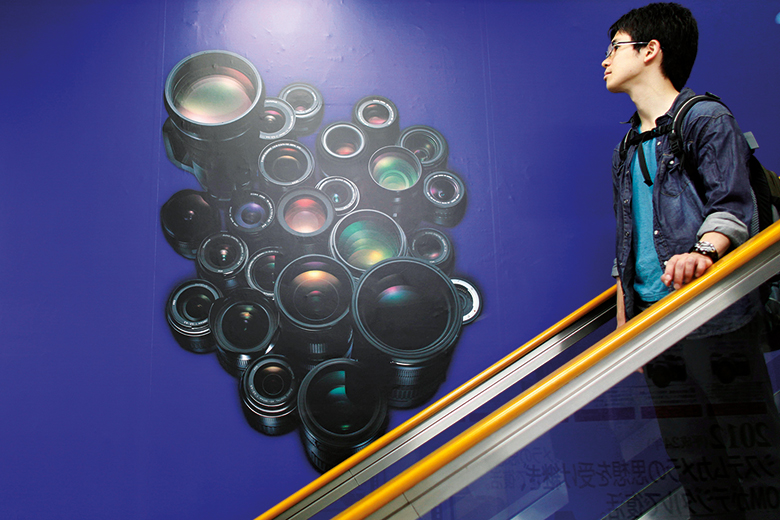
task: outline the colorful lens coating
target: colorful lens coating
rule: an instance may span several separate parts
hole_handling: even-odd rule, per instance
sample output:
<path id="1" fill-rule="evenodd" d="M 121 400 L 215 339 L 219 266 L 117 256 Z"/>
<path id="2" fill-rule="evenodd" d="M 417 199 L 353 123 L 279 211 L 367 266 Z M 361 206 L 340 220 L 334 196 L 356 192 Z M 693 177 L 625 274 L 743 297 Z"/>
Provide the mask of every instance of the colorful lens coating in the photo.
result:
<path id="1" fill-rule="evenodd" d="M 389 190 L 398 191 L 404 190 L 413 186 L 418 180 L 420 176 L 419 170 L 415 166 L 398 154 L 392 152 L 381 155 L 372 161 L 371 175 L 380 186 Z"/>
<path id="2" fill-rule="evenodd" d="M 327 210 L 319 201 L 309 198 L 300 198 L 288 205 L 284 213 L 284 219 L 287 225 L 295 232 L 304 234 L 313 233 L 321 229 L 325 224 L 327 220 Z"/>
<path id="3" fill-rule="evenodd" d="M 260 130 L 265 133 L 272 134 L 278 132 L 284 127 L 286 120 L 285 115 L 273 108 L 266 108 L 260 122 Z"/>
<path id="4" fill-rule="evenodd" d="M 362 114 L 365 121 L 372 125 L 379 126 L 385 124 L 390 119 L 390 114 L 387 108 L 380 104 L 372 103 L 365 107 Z"/>
<path id="5" fill-rule="evenodd" d="M 208 261 L 213 267 L 221 269 L 229 266 L 235 262 L 238 255 L 237 247 L 234 244 L 220 243 L 208 249 Z"/>
<path id="6" fill-rule="evenodd" d="M 310 270 L 300 274 L 293 279 L 290 286 L 294 287 L 292 298 L 294 308 L 301 317 L 311 322 L 325 321 L 338 314 L 344 309 L 344 304 L 340 299 L 341 283 L 336 276 L 325 271 L 319 270 Z"/>
<path id="7" fill-rule="evenodd" d="M 176 92 L 173 102 L 176 109 L 181 115 L 199 123 L 208 124 L 219 124 L 233 120 L 243 115 L 251 108 L 255 94 L 255 89 L 247 76 L 233 69 L 215 66 L 212 74 L 196 79 Z"/>
<path id="8" fill-rule="evenodd" d="M 292 381 L 292 377 L 288 369 L 278 364 L 273 363 L 265 366 L 256 372 L 253 381 L 254 387 L 260 392 L 263 397 L 269 398 L 273 398 L 281 396 L 290 388 Z"/>
<path id="9" fill-rule="evenodd" d="M 362 141 L 361 136 L 354 128 L 347 126 L 339 126 L 331 129 L 327 134 L 325 140 L 326 147 L 336 155 L 344 157 L 356 154 L 362 148 Z"/>
<path id="10" fill-rule="evenodd" d="M 379 223 L 368 220 L 355 222 L 345 227 L 338 240 L 337 248 L 347 263 L 360 269 L 366 270 L 375 264 L 383 260 L 397 256 L 399 252 L 400 245 L 397 238 L 388 233 L 388 229 Z"/>
<path id="11" fill-rule="evenodd" d="M 373 415 L 372 407 L 363 405 L 350 398 L 348 391 L 348 376 L 345 370 L 335 370 L 324 375 L 314 383 L 308 393 L 311 400 L 310 407 L 313 417 L 327 431 L 338 434 L 348 434 L 358 432 L 368 424 Z"/>
<path id="12" fill-rule="evenodd" d="M 286 94 L 285 100 L 295 109 L 296 114 L 300 113 L 303 114 L 312 108 L 315 100 L 312 94 L 306 90 L 302 89 L 295 89 Z"/>
<path id="13" fill-rule="evenodd" d="M 451 202 L 456 199 L 459 194 L 459 188 L 455 182 L 450 178 L 443 176 L 439 176 L 429 183 L 428 190 L 429 194 L 433 200 L 444 203 Z"/>
<path id="14" fill-rule="evenodd" d="M 280 270 L 280 261 L 282 255 L 272 252 L 268 252 L 250 263 L 251 268 L 250 273 L 251 280 L 250 284 L 255 286 L 266 293 L 273 293 L 275 283 Z"/>
<path id="15" fill-rule="evenodd" d="M 232 344 L 240 349 L 250 349 L 256 346 L 267 335 L 270 325 L 268 315 L 260 308 L 250 303 L 241 303 L 233 306 L 225 312 L 222 322 L 222 330 L 226 339 Z"/>
<path id="16" fill-rule="evenodd" d="M 270 210 L 267 206 L 252 201 L 244 204 L 237 210 L 235 217 L 237 223 L 244 228 L 251 229 L 259 227 L 263 225 L 268 217 Z"/>
<path id="17" fill-rule="evenodd" d="M 263 161 L 264 170 L 269 173 L 272 178 L 281 182 L 292 182 L 301 178 L 308 168 L 309 164 L 307 157 L 299 150 L 295 148 L 286 146 L 280 146 L 267 154 Z"/>

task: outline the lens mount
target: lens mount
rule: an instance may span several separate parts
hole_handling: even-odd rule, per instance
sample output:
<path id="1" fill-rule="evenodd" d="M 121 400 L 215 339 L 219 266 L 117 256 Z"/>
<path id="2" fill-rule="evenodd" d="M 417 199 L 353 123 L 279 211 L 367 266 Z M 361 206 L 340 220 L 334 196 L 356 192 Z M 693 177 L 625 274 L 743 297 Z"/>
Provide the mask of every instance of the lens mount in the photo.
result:
<path id="1" fill-rule="evenodd" d="M 264 107 L 259 119 L 259 137 L 261 141 L 270 142 L 285 138 L 292 132 L 295 125 L 295 112 L 292 106 L 287 102 L 278 98 L 266 98 L 264 102 Z"/>
<path id="2" fill-rule="evenodd" d="M 227 372 L 237 377 L 246 369 L 251 362 L 272 349 L 276 344 L 280 330 L 278 313 L 274 305 L 260 292 L 252 289 L 242 288 L 235 290 L 215 302 L 209 314 L 209 324 L 216 342 L 218 359 Z"/>
<path id="3" fill-rule="evenodd" d="M 214 302 L 222 296 L 217 287 L 205 280 L 194 279 L 186 281 L 180 284 L 172 291 L 166 304 L 166 313 L 167 321 L 175 338 L 182 348 L 195 353 L 206 353 L 214 350 L 215 344 L 209 325 L 208 318 L 210 309 Z"/>
<path id="4" fill-rule="evenodd" d="M 423 260 L 437 267 L 446 273 L 450 271 L 454 263 L 454 251 L 451 240 L 445 233 L 434 228 L 422 228 L 414 231 L 410 239 L 410 256 Z"/>
<path id="5" fill-rule="evenodd" d="M 353 275 L 357 277 L 377 263 L 390 258 L 405 256 L 407 252 L 407 239 L 403 230 L 394 220 L 384 213 L 369 208 L 352 212 L 341 219 L 334 227 L 329 240 L 329 247 L 331 255 L 349 268 Z"/>
<path id="6" fill-rule="evenodd" d="M 301 422 L 301 437 L 309 460 L 320 471 L 326 471 L 360 450 L 381 436 L 387 427 L 388 417 L 388 402 L 380 391 L 372 374 L 360 363 L 352 359 L 340 358 L 326 361 L 318 365 L 306 375 L 301 385 L 298 397 L 298 406 Z"/>
<path id="7" fill-rule="evenodd" d="M 279 97 L 289 103 L 293 108 L 295 112 L 295 127 L 293 131 L 297 136 L 305 136 L 314 133 L 322 121 L 324 114 L 325 105 L 321 94 L 318 89 L 311 85 L 306 83 L 294 83 L 287 86 L 280 92 Z"/>
<path id="8" fill-rule="evenodd" d="M 398 141 L 399 145 L 413 152 L 420 160 L 424 174 L 446 168 L 448 156 L 448 145 L 443 135 L 432 127 L 421 125 L 416 125 L 407 128 L 402 131 Z"/>
<path id="9" fill-rule="evenodd" d="M 268 298 L 273 298 L 275 284 L 279 274 L 284 267 L 285 257 L 284 251 L 280 248 L 276 247 L 268 247 L 259 250 L 252 254 L 247 264 L 245 271 L 248 286 L 263 293 Z"/>
<path id="10" fill-rule="evenodd" d="M 258 165 L 261 178 L 269 187 L 278 193 L 282 193 L 292 188 L 300 186 L 313 176 L 314 168 L 314 157 L 308 148 L 302 144 L 292 140 L 284 139 L 272 143 L 265 147 L 259 156 Z"/>
<path id="11" fill-rule="evenodd" d="M 360 193 L 356 184 L 351 180 L 345 177 L 337 176 L 325 177 L 316 184 L 315 188 L 326 194 L 330 199 L 333 204 L 336 216 L 340 217 L 357 209 L 360 202 Z"/>
<path id="12" fill-rule="evenodd" d="M 177 253 L 188 259 L 195 259 L 198 247 L 206 236 L 219 230 L 219 214 L 217 208 L 208 201 L 203 192 L 189 189 L 185 189 L 174 194 L 163 205 L 160 212 L 160 219 L 163 232 L 166 240 Z"/>
<path id="13" fill-rule="evenodd" d="M 213 138 L 224 139 L 226 135 L 239 135 L 257 124 L 250 115 L 261 110 L 264 105 L 265 93 L 262 80 L 258 71 L 247 59 L 237 54 L 225 51 L 210 50 L 193 54 L 183 59 L 174 67 L 167 77 L 164 92 L 165 107 L 175 125 L 188 134 L 206 139 Z"/>
<path id="14" fill-rule="evenodd" d="M 297 423 L 297 396 L 300 383 L 292 367 L 284 356 L 273 354 L 266 354 L 255 360 L 243 373 L 240 380 L 239 391 L 243 412 L 250 425 L 258 431 L 267 435 L 281 435 L 293 429 Z"/>
<path id="15" fill-rule="evenodd" d="M 481 294 L 479 290 L 475 284 L 467 280 L 460 278 L 452 278 L 451 280 L 457 290 L 463 317 L 463 325 L 467 325 L 474 322 L 482 312 L 483 302 Z"/>
<path id="16" fill-rule="evenodd" d="M 398 110 L 395 104 L 387 98 L 380 96 L 365 96 L 354 105 L 352 115 L 352 121 L 363 129 L 368 139 L 370 147 L 375 150 L 384 146 L 395 145 L 400 135 L 400 120 Z"/>

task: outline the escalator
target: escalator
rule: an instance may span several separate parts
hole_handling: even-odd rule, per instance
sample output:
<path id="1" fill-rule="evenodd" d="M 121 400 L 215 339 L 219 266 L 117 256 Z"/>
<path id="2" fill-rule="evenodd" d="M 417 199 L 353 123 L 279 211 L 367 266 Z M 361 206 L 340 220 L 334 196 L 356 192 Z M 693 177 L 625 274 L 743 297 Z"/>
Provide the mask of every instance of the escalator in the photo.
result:
<path id="1" fill-rule="evenodd" d="M 654 417 L 646 412 L 653 408 L 638 370 L 685 336 L 780 271 L 780 226 L 775 224 L 715 264 L 706 275 L 661 301 L 617 331 L 610 332 L 615 311 L 615 289 L 608 290 L 482 373 L 262 515 L 257 520 L 319 518 L 389 518 L 579 520 L 585 518 L 687 518 L 687 503 L 665 454 Z M 742 432 L 744 440 L 756 443 L 756 431 Z"/>

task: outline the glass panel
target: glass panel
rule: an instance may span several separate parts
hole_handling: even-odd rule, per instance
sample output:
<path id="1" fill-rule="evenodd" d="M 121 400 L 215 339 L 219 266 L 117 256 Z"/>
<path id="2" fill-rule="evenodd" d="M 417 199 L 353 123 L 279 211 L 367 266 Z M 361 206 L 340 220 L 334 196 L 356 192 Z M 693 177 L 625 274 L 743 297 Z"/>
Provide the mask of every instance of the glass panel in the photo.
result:
<path id="1" fill-rule="evenodd" d="M 780 420 L 775 399 L 780 363 L 777 353 L 765 353 L 760 320 L 728 333 L 696 339 L 686 338 L 616 385 L 508 459 L 421 517 L 440 520 L 492 519 L 553 520 L 628 519 L 780 519 Z"/>

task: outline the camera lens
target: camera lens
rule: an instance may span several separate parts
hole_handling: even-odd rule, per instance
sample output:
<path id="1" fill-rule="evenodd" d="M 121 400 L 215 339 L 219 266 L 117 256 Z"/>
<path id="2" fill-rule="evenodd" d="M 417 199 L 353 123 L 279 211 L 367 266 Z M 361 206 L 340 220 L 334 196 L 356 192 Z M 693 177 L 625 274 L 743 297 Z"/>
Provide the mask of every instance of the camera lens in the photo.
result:
<path id="1" fill-rule="evenodd" d="M 166 305 L 166 315 L 169 326 L 176 340 L 182 348 L 195 353 L 205 353 L 213 351 L 215 345 L 208 321 L 209 311 L 213 303 L 222 296 L 219 290 L 212 284 L 204 280 L 188 280 L 177 286 L 170 295 Z"/>
<path id="2" fill-rule="evenodd" d="M 462 309 L 463 325 L 467 325 L 475 321 L 482 311 L 483 302 L 481 294 L 476 285 L 469 281 L 461 278 L 452 278 L 451 280 L 457 291 L 461 309 Z"/>
<path id="3" fill-rule="evenodd" d="M 367 96 L 358 101 L 353 108 L 352 121 L 363 129 L 372 152 L 382 147 L 396 144 L 400 134 L 400 121 L 397 108 L 393 102 L 383 96 Z"/>
<path id="4" fill-rule="evenodd" d="M 465 212 L 466 204 L 466 188 L 461 178 L 452 172 L 438 171 L 427 175 L 423 182 L 423 192 L 428 204 L 427 219 L 436 224 L 448 227 L 454 227 L 460 222 Z"/>
<path id="5" fill-rule="evenodd" d="M 228 214 L 228 221 L 232 232 L 242 237 L 248 244 L 255 245 L 271 228 L 275 219 L 275 207 L 273 201 L 265 194 L 258 192 L 237 192 L 232 199 Z"/>
<path id="6" fill-rule="evenodd" d="M 365 169 L 368 158 L 368 145 L 367 140 L 362 130 L 354 124 L 349 122 L 337 122 L 329 125 L 319 134 L 316 143 L 316 150 L 318 163 L 323 176 L 344 176 L 360 184 L 360 180 L 365 174 Z"/>
<path id="7" fill-rule="evenodd" d="M 266 354 L 254 361 L 242 374 L 239 387 L 239 391 L 243 412 L 249 424 L 258 431 L 267 435 L 280 435 L 291 431 L 296 425 L 298 420 L 297 411 L 297 398 L 299 382 L 291 366 L 283 355 Z"/>
<path id="8" fill-rule="evenodd" d="M 268 247 L 257 251 L 250 257 L 245 270 L 248 286 L 263 293 L 267 298 L 273 298 L 275 284 L 278 276 L 284 266 L 284 253 L 280 248 L 274 247 Z"/>
<path id="9" fill-rule="evenodd" d="M 397 407 L 411 407 L 420 404 L 432 396 L 445 377 L 451 351 L 457 340 L 462 324 L 462 313 L 456 290 L 450 279 L 440 270 L 421 260 L 413 258 L 395 258 L 376 264 L 358 280 L 351 307 L 355 327 L 370 355 L 375 352 L 388 361 L 392 373 L 390 404 Z"/>
<path id="10" fill-rule="evenodd" d="M 285 139 L 270 144 L 261 153 L 258 161 L 261 178 L 269 188 L 269 190 L 279 194 L 301 185 L 312 177 L 314 169 L 314 158 L 310 151 L 303 145 L 294 141 Z"/>
<path id="11" fill-rule="evenodd" d="M 354 276 L 359 276 L 373 265 L 384 260 L 405 255 L 407 251 L 407 242 L 406 235 L 397 223 L 387 215 L 375 210 L 366 209 L 353 212 L 345 216 L 334 226 L 329 242 L 330 251 L 332 256 L 348 266 Z"/>
<path id="12" fill-rule="evenodd" d="M 167 241 L 176 252 L 185 258 L 194 259 L 198 248 L 203 239 L 210 234 L 219 230 L 219 211 L 204 196 L 202 192 L 187 189 L 177 192 L 162 206 L 160 216 L 163 233 Z"/>
<path id="13" fill-rule="evenodd" d="M 162 127 L 168 157 L 176 166 L 194 174 L 203 188 L 220 200 L 227 200 L 234 186 L 244 186 L 259 148 L 255 142 L 259 116 L 263 112 L 265 93 L 260 75 L 250 62 L 237 54 L 223 51 L 207 51 L 191 55 L 179 62 L 166 78 L 164 101 L 169 118 Z"/>
<path id="14" fill-rule="evenodd" d="M 266 98 L 264 104 L 264 108 L 260 117 L 259 128 L 259 141 L 268 143 L 288 137 L 291 133 L 295 124 L 295 113 L 290 104 L 283 100 L 278 98 Z"/>
<path id="15" fill-rule="evenodd" d="M 304 83 L 294 83 L 285 87 L 278 96 L 288 102 L 293 108 L 295 112 L 295 126 L 293 132 L 298 136 L 305 136 L 314 133 L 321 123 L 323 118 L 325 105 L 321 94 L 314 86 Z"/>
<path id="16" fill-rule="evenodd" d="M 410 256 L 421 259 L 437 267 L 446 273 L 449 273 L 454 263 L 454 252 L 451 241 L 447 235 L 437 229 L 431 228 L 424 228 L 413 231 L 410 241 Z"/>
<path id="17" fill-rule="evenodd" d="M 315 468 L 323 472 L 330 469 L 377 439 L 384 433 L 388 423 L 387 402 L 380 392 L 372 375 L 357 361 L 342 358 L 325 361 L 309 372 L 302 382 L 298 397 L 298 406 L 302 425 L 301 436 L 308 458 Z"/>
<path id="18" fill-rule="evenodd" d="M 237 289 L 214 303 L 209 314 L 209 323 L 217 345 L 217 352 L 220 363 L 227 372 L 237 377 L 247 368 L 250 363 L 275 346 L 279 333 L 279 318 L 276 309 L 263 294 L 256 290 L 244 288 Z"/>
<path id="19" fill-rule="evenodd" d="M 197 252 L 196 259 L 197 271 L 200 277 L 210 281 L 226 292 L 231 290 L 241 285 L 241 275 L 249 254 L 248 247 L 242 239 L 228 233 L 220 232 L 211 235 L 203 240 Z"/>
<path id="20" fill-rule="evenodd" d="M 442 134 L 436 130 L 427 126 L 417 125 L 406 128 L 402 131 L 398 141 L 399 145 L 413 152 L 418 158 L 422 165 L 423 174 L 446 168 L 448 156 L 448 145 Z"/>
<path id="21" fill-rule="evenodd" d="M 416 201 L 418 192 L 417 188 L 422 172 L 420 162 L 415 155 L 408 150 L 398 146 L 388 146 L 379 149 L 372 156 L 369 162 L 368 170 L 371 178 L 374 182 L 373 191 L 376 195 L 377 204 L 378 208 L 385 212 L 407 229 L 414 227 L 419 222 L 420 212 Z"/>
<path id="22" fill-rule="evenodd" d="M 323 179 L 317 183 L 316 188 L 324 193 L 332 201 L 337 218 L 353 211 L 358 207 L 360 200 L 360 194 L 357 185 L 352 181 L 346 177 L 332 176 Z"/>
<path id="23" fill-rule="evenodd" d="M 342 264 L 330 257 L 322 255 L 305 255 L 289 263 L 280 274 L 275 287 L 275 301 L 280 312 L 285 340 L 285 344 L 294 346 L 295 352 L 294 356 L 305 366 L 311 367 L 326 359 L 344 355 L 351 345 L 351 327 L 348 317 L 350 302 L 352 297 L 353 283 L 350 274 Z"/>
<path id="24" fill-rule="evenodd" d="M 318 252 L 326 247 L 327 237 L 335 219 L 335 212 L 331 201 L 322 191 L 312 188 L 297 188 L 286 193 L 280 200 L 279 205 L 280 225 L 285 234 L 285 249 L 291 252 L 291 256 L 299 256 Z"/>

